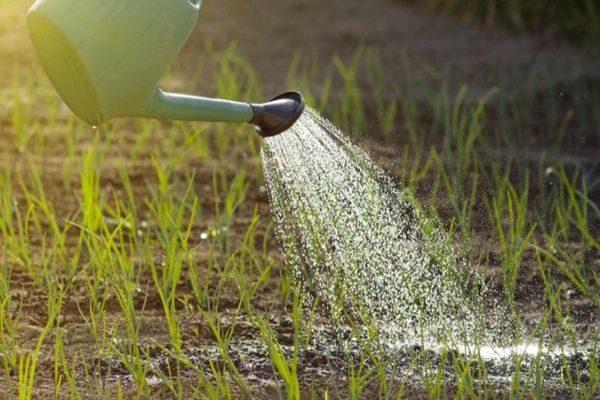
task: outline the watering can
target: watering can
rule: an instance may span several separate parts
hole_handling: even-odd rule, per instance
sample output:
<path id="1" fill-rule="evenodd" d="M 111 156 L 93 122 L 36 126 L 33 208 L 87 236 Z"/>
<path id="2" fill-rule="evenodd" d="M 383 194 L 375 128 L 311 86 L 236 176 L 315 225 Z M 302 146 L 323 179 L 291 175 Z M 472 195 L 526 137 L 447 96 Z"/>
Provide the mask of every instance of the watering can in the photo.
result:
<path id="1" fill-rule="evenodd" d="M 115 117 L 137 117 L 176 120 L 253 123 L 261 136 L 273 136 L 286 130 L 294 124 L 304 111 L 304 99 L 299 92 L 286 92 L 262 104 L 255 104 L 169 93 L 162 90 L 158 83 L 189 37 L 197 21 L 202 0 L 37 0 L 28 12 L 27 23 L 32 43 L 44 69 L 58 93 L 73 112 L 86 123 L 95 126 Z"/>

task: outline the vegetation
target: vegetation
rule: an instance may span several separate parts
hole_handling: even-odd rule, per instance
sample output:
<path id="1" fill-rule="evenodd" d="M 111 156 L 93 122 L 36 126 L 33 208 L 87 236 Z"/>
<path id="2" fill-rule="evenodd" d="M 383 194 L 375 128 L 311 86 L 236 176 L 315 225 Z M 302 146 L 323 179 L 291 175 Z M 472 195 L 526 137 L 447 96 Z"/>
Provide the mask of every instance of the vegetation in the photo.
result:
<path id="1" fill-rule="evenodd" d="M 508 27 L 521 30 L 544 31 L 549 31 L 577 42 L 584 42 L 588 44 L 597 44 L 600 37 L 600 6 L 595 0 L 511 0 L 507 1 L 469 0 L 428 0 L 433 6 L 443 8 L 447 10 L 469 14 L 475 16 L 487 25 L 491 25 L 497 22 L 504 24 Z"/>
<path id="2" fill-rule="evenodd" d="M 418 393 L 434 398 L 457 397 L 543 397 L 548 390 L 543 359 L 536 360 L 534 372 L 525 379 L 517 356 L 508 387 L 498 389 L 480 359 L 442 350 L 443 367 L 429 364 L 426 349 L 418 349 L 408 363 L 421 374 L 410 379 L 387 369 L 387 360 L 368 343 L 360 343 L 361 353 L 334 361 L 305 357 L 317 326 L 325 321 L 302 318 L 298 296 L 284 270 L 269 218 L 259 156 L 261 141 L 249 127 L 212 124 L 119 120 L 94 130 L 80 123 L 64 108 L 39 69 L 25 63 L 0 60 L 11 81 L 0 89 L 0 147 L 0 397 L 143 398 L 150 396 L 221 399 L 242 397 L 319 398 L 403 397 Z M 467 87 L 457 90 L 406 60 L 406 79 L 396 83 L 384 75 L 375 49 L 359 48 L 352 60 L 297 58 L 290 67 L 290 86 L 303 90 L 311 104 L 366 144 L 393 146 L 398 157 L 385 166 L 419 200 L 429 216 L 447 230 L 472 268 L 481 268 L 508 300 L 518 321 L 514 341 L 541 337 L 553 345 L 578 347 L 582 328 L 595 349 L 599 345 L 598 316 L 600 312 L 598 162 L 577 154 L 583 147 L 599 145 L 600 89 L 589 82 L 575 82 L 558 96 L 524 92 L 514 99 L 503 98 L 492 89 L 484 98 L 471 98 Z M 212 71 L 216 95 L 230 98 L 261 99 L 260 86 L 252 67 L 232 47 L 201 56 L 217 67 Z M 585 370 L 566 364 L 560 380 L 566 395 L 590 399 L 600 392 L 600 359 L 592 355 Z M 330 62 L 332 71 L 319 91 L 312 86 L 313 63 Z M 307 362 L 332 378 L 314 383 Z M 386 98 L 386 87 L 396 87 L 402 98 Z M 522 9 L 524 24 L 531 24 L 530 10 Z M 253 344 L 240 353 L 240 339 Z M 261 356 L 270 363 L 261 367 Z"/>

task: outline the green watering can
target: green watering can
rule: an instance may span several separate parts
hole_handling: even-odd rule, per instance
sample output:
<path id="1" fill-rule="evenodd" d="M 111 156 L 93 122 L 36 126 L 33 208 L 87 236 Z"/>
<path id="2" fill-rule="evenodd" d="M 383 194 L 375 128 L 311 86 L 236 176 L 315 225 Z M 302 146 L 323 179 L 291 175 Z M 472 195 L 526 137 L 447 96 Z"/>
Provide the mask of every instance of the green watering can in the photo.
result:
<path id="1" fill-rule="evenodd" d="M 95 126 L 115 117 L 139 117 L 176 120 L 253 123 L 261 136 L 273 136 L 290 128 L 302 114 L 305 106 L 303 96 L 297 92 L 286 92 L 263 104 L 254 104 L 168 93 L 160 89 L 158 83 L 189 37 L 197 21 L 202 0 L 37 0 L 28 13 L 28 27 L 32 42 L 44 69 L 58 92 L 72 111 L 85 122 Z"/>

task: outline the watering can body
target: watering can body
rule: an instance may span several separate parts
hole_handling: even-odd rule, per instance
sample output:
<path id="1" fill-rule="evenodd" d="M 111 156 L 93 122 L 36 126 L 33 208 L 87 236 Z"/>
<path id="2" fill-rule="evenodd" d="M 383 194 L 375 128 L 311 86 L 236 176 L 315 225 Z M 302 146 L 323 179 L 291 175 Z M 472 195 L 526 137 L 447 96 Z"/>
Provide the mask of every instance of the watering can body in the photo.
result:
<path id="1" fill-rule="evenodd" d="M 304 111 L 304 99 L 299 92 L 287 92 L 264 104 L 254 104 L 202 97 L 168 93 L 161 90 L 158 83 L 189 37 L 197 21 L 202 0 L 37 0 L 29 10 L 27 20 L 30 37 L 44 69 L 58 92 L 72 111 L 89 125 L 98 125 L 114 117 L 141 117 L 163 119 L 226 122 L 251 122 L 261 136 L 273 136 L 288 129 Z"/>
<path id="2" fill-rule="evenodd" d="M 252 107 L 248 104 L 198 97 L 168 94 L 159 89 L 158 83 L 187 40 L 197 22 L 201 0 L 38 0 L 31 8 L 28 14 L 28 27 L 33 44 L 43 66 L 58 92 L 75 114 L 91 125 L 97 125 L 113 117 L 149 117 L 167 119 L 207 120 L 237 122 L 249 122 L 253 116 Z"/>

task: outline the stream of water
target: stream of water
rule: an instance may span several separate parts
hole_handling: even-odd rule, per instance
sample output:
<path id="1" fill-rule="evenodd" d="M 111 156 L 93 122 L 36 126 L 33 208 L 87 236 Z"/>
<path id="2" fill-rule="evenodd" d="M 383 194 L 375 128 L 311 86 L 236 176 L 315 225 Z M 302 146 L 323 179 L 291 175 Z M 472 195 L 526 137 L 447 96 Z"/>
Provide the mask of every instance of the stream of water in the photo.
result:
<path id="1" fill-rule="evenodd" d="M 539 350 L 551 356 L 554 352 L 534 344 L 510 345 L 511 324 L 504 307 L 487 295 L 485 286 L 480 278 L 459 263 L 446 234 L 425 218 L 409 194 L 400 190 L 393 180 L 335 126 L 312 110 L 308 109 L 293 127 L 281 135 L 266 139 L 262 155 L 264 169 L 277 235 L 296 284 L 303 294 L 306 308 L 329 316 L 333 327 L 346 334 L 345 339 L 375 335 L 388 351 L 408 349 L 417 343 L 425 344 L 435 352 L 443 348 L 451 348 L 462 353 L 471 353 L 471 349 L 478 349 L 480 357 L 496 361 L 503 359 L 510 363 L 515 355 L 535 356 Z"/>
<path id="2" fill-rule="evenodd" d="M 289 266 L 311 305 L 324 308 L 335 323 L 349 317 L 362 325 L 374 327 L 383 335 L 393 334 L 395 339 L 416 335 L 430 339 L 455 340 L 478 330 L 480 322 L 470 305 L 472 301 L 460 273 L 446 236 L 423 218 L 408 194 L 401 192 L 390 177 L 331 123 L 309 108 L 292 129 L 278 136 L 267 139 L 263 153 L 264 169 L 278 236 Z"/>

